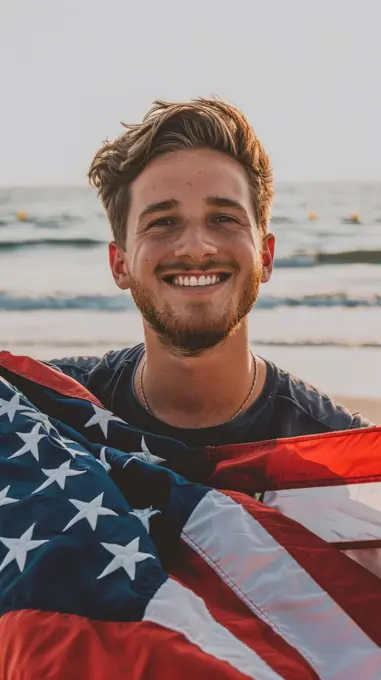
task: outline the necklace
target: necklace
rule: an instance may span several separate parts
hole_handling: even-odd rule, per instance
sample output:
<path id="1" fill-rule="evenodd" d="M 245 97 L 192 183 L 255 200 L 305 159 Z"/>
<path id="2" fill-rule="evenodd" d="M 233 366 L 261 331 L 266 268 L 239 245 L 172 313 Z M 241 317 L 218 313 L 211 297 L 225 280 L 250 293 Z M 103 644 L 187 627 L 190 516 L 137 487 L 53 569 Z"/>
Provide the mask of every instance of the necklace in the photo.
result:
<path id="1" fill-rule="evenodd" d="M 250 390 L 245 400 L 238 410 L 228 421 L 231 421 L 237 418 L 239 414 L 243 411 L 250 399 L 254 391 L 256 385 L 257 379 L 257 363 L 255 355 L 250 351 L 252 357 L 253 369 L 253 378 Z M 149 406 L 146 398 L 144 389 L 143 384 L 143 375 L 146 362 L 145 358 L 140 374 L 140 379 L 139 383 L 142 400 L 145 408 L 147 412 L 153 414 L 152 410 Z"/>

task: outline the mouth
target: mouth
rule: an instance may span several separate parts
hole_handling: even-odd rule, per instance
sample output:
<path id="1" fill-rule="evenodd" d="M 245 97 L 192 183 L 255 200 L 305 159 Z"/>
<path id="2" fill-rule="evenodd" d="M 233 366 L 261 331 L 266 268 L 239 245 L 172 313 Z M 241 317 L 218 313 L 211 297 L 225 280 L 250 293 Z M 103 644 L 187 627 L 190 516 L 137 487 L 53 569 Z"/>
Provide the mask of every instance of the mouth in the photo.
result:
<path id="1" fill-rule="evenodd" d="M 184 287 L 197 288 L 210 288 L 226 281 L 231 278 L 231 274 L 227 272 L 219 272 L 217 273 L 211 273 L 183 275 L 178 274 L 165 276 L 163 278 L 164 282 L 176 288 Z"/>

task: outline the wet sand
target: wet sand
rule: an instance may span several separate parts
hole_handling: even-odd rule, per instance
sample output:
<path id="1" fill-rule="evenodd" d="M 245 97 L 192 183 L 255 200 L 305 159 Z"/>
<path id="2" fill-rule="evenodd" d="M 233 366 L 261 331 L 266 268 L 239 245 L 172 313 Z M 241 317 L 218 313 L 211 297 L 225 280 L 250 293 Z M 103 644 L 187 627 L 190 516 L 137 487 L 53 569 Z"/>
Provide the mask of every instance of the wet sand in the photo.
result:
<path id="1" fill-rule="evenodd" d="M 352 411 L 359 412 L 364 416 L 377 425 L 381 425 L 381 399 L 362 398 L 339 396 L 335 396 L 335 400 L 345 406 Z"/>

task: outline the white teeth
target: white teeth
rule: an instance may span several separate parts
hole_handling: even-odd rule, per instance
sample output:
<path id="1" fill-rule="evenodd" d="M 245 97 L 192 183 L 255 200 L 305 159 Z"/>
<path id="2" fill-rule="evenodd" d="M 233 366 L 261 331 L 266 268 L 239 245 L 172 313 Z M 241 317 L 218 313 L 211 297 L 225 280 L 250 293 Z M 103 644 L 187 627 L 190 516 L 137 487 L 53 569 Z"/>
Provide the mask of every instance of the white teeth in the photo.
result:
<path id="1" fill-rule="evenodd" d="M 220 275 L 214 275 L 210 276 L 200 275 L 199 277 L 193 276 L 178 276 L 174 277 L 173 281 L 173 285 L 180 286 L 189 286 L 193 287 L 202 286 L 208 286 L 213 285 L 220 282 Z"/>

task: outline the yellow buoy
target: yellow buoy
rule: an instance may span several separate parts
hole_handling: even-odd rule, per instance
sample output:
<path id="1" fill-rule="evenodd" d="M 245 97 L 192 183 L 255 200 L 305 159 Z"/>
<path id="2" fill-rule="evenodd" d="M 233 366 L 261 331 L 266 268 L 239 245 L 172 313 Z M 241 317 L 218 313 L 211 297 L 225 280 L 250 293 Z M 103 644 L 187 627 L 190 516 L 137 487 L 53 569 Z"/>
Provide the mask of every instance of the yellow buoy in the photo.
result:
<path id="1" fill-rule="evenodd" d="M 19 221 L 25 221 L 27 219 L 27 215 L 25 211 L 21 211 L 17 212 L 16 216 Z"/>
<path id="2" fill-rule="evenodd" d="M 349 216 L 350 217 L 345 218 L 342 220 L 344 223 L 351 224 L 359 224 L 361 223 L 360 219 L 360 215 L 358 213 L 354 213 Z"/>
<path id="3" fill-rule="evenodd" d="M 317 218 L 318 217 L 316 212 L 312 211 L 311 210 L 308 214 L 308 220 L 313 221 L 315 221 Z"/>

